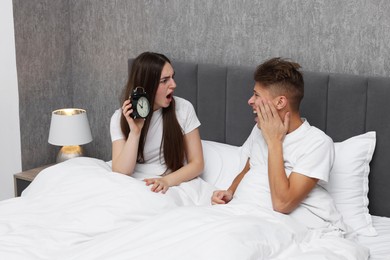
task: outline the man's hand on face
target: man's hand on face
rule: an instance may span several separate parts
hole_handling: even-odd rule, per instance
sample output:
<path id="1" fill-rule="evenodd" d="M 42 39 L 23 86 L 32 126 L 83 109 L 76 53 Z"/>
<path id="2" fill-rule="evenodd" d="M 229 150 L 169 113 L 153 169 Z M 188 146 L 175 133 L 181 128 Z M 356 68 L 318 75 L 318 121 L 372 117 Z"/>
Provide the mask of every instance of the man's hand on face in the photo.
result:
<path id="1" fill-rule="evenodd" d="M 282 121 L 275 106 L 271 101 L 262 99 L 259 106 L 256 107 L 256 109 L 258 120 L 258 126 L 261 130 L 264 137 L 267 143 L 268 144 L 275 141 L 282 141 L 287 133 L 289 128 L 290 118 L 290 113 L 288 112 L 284 115 L 284 120 Z"/>

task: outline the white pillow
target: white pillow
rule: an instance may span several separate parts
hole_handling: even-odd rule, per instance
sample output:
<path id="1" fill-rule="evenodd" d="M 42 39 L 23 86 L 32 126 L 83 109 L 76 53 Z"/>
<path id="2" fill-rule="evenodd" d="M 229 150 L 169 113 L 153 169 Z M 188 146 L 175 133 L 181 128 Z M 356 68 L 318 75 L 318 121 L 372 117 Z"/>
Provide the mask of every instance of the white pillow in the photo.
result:
<path id="1" fill-rule="evenodd" d="M 241 165 L 240 159 L 241 153 L 241 148 L 237 146 L 211 141 L 202 140 L 203 153 L 204 159 L 204 171 L 200 177 L 217 188 L 220 189 L 228 189 L 234 179 L 239 173 L 243 169 L 240 169 Z"/>
<path id="2" fill-rule="evenodd" d="M 373 226 L 371 216 L 368 209 L 368 177 L 370 169 L 369 164 L 372 158 L 374 152 L 376 141 L 376 132 L 372 131 L 364 134 L 352 137 L 342 142 L 335 143 L 335 159 L 333 167 L 330 174 L 329 182 L 324 185 L 333 198 L 337 208 L 343 216 L 344 223 L 348 226 L 351 231 L 360 235 L 371 236 L 376 236 L 377 232 Z"/>

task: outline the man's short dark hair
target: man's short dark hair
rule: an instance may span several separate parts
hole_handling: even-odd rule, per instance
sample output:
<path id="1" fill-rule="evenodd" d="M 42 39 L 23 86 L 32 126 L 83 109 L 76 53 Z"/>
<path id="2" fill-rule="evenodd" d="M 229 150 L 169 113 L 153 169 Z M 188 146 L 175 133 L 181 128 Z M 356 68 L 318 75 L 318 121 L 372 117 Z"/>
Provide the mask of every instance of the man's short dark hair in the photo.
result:
<path id="1" fill-rule="evenodd" d="M 304 83 L 302 73 L 298 70 L 302 67 L 297 63 L 293 62 L 287 59 L 283 59 L 279 57 L 273 58 L 266 61 L 257 67 L 254 76 L 254 80 L 262 85 L 266 88 L 270 90 L 272 94 L 276 96 L 283 95 L 287 97 L 293 109 L 299 110 L 300 103 L 304 95 Z"/>

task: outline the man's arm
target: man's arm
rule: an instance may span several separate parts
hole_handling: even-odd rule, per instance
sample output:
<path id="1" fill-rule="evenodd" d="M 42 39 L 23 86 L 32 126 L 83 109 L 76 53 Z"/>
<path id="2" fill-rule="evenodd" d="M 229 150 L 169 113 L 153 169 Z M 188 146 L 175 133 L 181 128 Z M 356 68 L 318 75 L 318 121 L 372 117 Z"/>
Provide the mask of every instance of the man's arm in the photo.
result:
<path id="1" fill-rule="evenodd" d="M 280 117 L 274 105 L 270 102 L 266 100 L 262 100 L 261 106 L 257 107 L 258 121 L 264 138 L 268 147 L 268 174 L 272 203 L 274 210 L 286 214 L 290 213 L 296 208 L 315 186 L 319 180 L 317 179 L 308 177 L 298 173 L 291 173 L 289 177 L 287 177 L 284 166 L 283 149 L 283 141 L 289 129 L 290 119 L 290 114 L 288 111 L 284 117 L 284 122 Z"/>
<path id="2" fill-rule="evenodd" d="M 229 190 L 234 194 L 238 186 L 245 175 L 245 174 L 249 171 L 250 167 L 249 159 L 250 161 L 249 157 L 242 171 L 237 175 L 228 189 Z"/>
<path id="3" fill-rule="evenodd" d="M 273 209 L 281 213 L 289 214 L 295 209 L 310 192 L 314 188 L 318 181 L 318 179 L 308 177 L 298 173 L 292 172 L 289 177 L 287 177 L 284 166 L 282 143 L 270 143 L 268 146 L 268 175 Z"/>
<path id="4" fill-rule="evenodd" d="M 212 200 L 212 204 L 225 204 L 231 201 L 236 190 L 241 181 L 247 172 L 248 172 L 250 168 L 249 159 L 250 161 L 249 157 L 243 169 L 235 178 L 230 186 L 227 190 L 220 190 L 214 191 L 213 195 L 211 199 Z"/>

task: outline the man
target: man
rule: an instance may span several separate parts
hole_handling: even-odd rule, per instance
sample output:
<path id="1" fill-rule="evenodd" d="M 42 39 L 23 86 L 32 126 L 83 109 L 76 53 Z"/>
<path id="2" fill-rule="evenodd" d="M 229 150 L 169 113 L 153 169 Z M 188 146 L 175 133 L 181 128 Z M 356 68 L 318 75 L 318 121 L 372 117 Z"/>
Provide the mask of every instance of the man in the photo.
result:
<path id="1" fill-rule="evenodd" d="M 319 129 L 311 125 L 300 116 L 299 107 L 304 94 L 304 83 L 299 64 L 291 61 L 279 58 L 273 58 L 258 66 L 254 75 L 255 83 L 253 95 L 247 102 L 252 108 L 257 123 L 241 149 L 247 159 L 245 167 L 236 177 L 228 190 L 218 190 L 213 193 L 212 204 L 241 203 L 251 203 L 261 206 L 271 208 L 278 212 L 291 215 L 310 227 L 317 227 L 332 224 L 344 229 L 340 221 L 340 217 L 329 194 L 320 185 L 322 181 L 327 182 L 334 159 L 334 147 L 332 139 Z"/>

